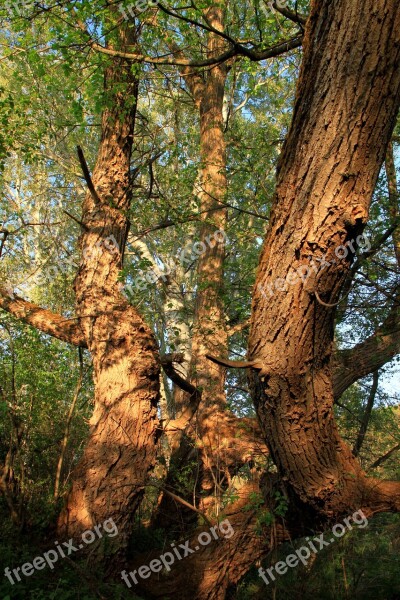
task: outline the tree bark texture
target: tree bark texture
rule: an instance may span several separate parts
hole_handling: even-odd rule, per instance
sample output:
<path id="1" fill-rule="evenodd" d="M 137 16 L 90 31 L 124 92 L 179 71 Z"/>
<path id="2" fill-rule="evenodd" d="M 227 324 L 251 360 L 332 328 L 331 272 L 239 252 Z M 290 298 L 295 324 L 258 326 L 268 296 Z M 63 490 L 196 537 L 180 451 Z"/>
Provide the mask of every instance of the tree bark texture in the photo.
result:
<path id="1" fill-rule="evenodd" d="M 76 310 L 94 366 L 95 399 L 94 411 L 90 423 L 90 436 L 83 455 L 74 472 L 72 489 L 69 495 L 66 507 L 59 519 L 59 533 L 71 537 L 112 517 L 119 530 L 118 547 L 123 550 L 133 526 L 132 517 L 142 498 L 148 474 L 155 462 L 158 433 L 157 405 L 159 397 L 159 358 L 153 334 L 134 307 L 130 306 L 120 292 L 119 276 L 129 224 L 127 216 L 131 197 L 130 162 L 134 130 L 138 85 L 130 63 L 123 59 L 112 58 L 105 74 L 105 95 L 106 107 L 103 113 L 101 141 L 92 180 L 94 191 L 88 192 L 84 201 L 82 220 L 84 227 L 80 240 L 82 259 L 75 282 Z M 131 28 L 126 35 L 121 29 L 119 43 L 120 47 L 135 43 Z"/>
<path id="2" fill-rule="evenodd" d="M 261 531 L 257 525 L 258 513 L 249 503 L 249 496 L 261 493 L 258 484 L 249 482 L 238 493 L 238 499 L 224 510 L 224 519 L 228 519 L 234 533 L 229 539 L 221 535 L 219 540 L 212 540 L 210 544 L 202 546 L 198 543 L 198 535 L 209 531 L 209 525 L 204 525 L 196 529 L 190 537 L 189 548 L 197 550 L 180 561 L 176 560 L 168 574 L 164 568 L 159 578 L 153 577 L 139 581 L 137 592 L 145 598 L 168 600 L 186 600 L 191 597 L 197 600 L 224 600 L 229 586 L 238 583 L 255 562 L 262 558 L 275 546 L 290 538 L 290 531 L 280 523 Z M 162 553 L 172 549 L 167 548 L 140 554 L 132 560 L 127 570 L 132 572 L 143 564 L 148 565 L 151 560 L 159 558 Z"/>
<path id="3" fill-rule="evenodd" d="M 293 121 L 279 161 L 276 193 L 269 227 L 260 260 L 253 300 L 248 358 L 257 364 L 251 373 L 252 392 L 267 444 L 281 476 L 294 499 L 327 516 L 362 507 L 371 512 L 400 508 L 400 484 L 369 481 L 363 474 L 357 461 L 339 436 L 333 415 L 332 352 L 335 308 L 326 306 L 337 302 L 349 269 L 352 252 L 342 249 L 347 244 L 357 244 L 356 239 L 366 224 L 371 198 L 395 122 L 400 103 L 400 5 L 393 0 L 314 0 L 304 36 L 304 55 L 297 89 Z M 323 269 L 318 259 L 325 260 Z"/>

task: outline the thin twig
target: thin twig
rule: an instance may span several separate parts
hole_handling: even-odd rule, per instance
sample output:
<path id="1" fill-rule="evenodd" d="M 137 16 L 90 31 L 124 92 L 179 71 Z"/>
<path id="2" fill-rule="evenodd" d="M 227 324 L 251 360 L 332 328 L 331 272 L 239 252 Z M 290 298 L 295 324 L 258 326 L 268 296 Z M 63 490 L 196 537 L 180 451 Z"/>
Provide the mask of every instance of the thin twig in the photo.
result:
<path id="1" fill-rule="evenodd" d="M 63 212 L 69 217 L 77 223 L 84 229 L 87 231 L 88 231 L 88 227 L 85 224 L 70 213 L 67 211 L 63 209 Z"/>
<path id="2" fill-rule="evenodd" d="M 201 516 L 210 527 L 214 525 L 203 512 L 179 496 L 178 496 L 162 486 L 155 483 L 150 483 L 145 485 L 153 487 L 159 490 L 166 494 L 179 503 L 195 512 Z"/>
<path id="3" fill-rule="evenodd" d="M 367 467 L 367 470 L 374 469 L 381 465 L 384 462 L 393 454 L 398 450 L 400 449 L 400 442 L 393 447 L 386 453 L 371 464 Z"/>
<path id="4" fill-rule="evenodd" d="M 96 204 L 101 204 L 101 201 L 95 189 L 86 160 L 84 156 L 82 148 L 78 144 L 77 148 L 77 152 L 80 164 L 86 183 L 91 194 Z"/>

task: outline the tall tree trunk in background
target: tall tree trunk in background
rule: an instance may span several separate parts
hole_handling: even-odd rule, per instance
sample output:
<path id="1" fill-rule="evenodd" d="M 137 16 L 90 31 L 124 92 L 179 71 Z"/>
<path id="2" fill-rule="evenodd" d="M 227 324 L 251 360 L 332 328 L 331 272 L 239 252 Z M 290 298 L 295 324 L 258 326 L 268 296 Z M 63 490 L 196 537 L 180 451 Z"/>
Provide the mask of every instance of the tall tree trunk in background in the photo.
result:
<path id="1" fill-rule="evenodd" d="M 214 237 L 216 231 L 225 232 L 227 221 L 227 209 L 220 205 L 226 201 L 227 184 L 226 167 L 226 145 L 223 128 L 223 111 L 225 86 L 228 69 L 226 65 L 218 65 L 208 72 L 205 84 L 197 98 L 200 120 L 200 152 L 201 168 L 198 195 L 200 202 L 200 210 L 205 218 L 201 228 L 199 240 L 205 247 L 199 259 L 197 271 L 198 278 L 192 341 L 192 367 L 191 380 L 202 392 L 202 401 L 201 410 L 211 406 L 216 411 L 226 406 L 226 397 L 224 388 L 225 370 L 218 365 L 210 363 L 206 358 L 207 353 L 220 355 L 227 352 L 228 340 L 225 319 L 224 303 L 222 298 L 223 288 L 225 248 L 225 240 L 223 236 L 215 242 Z M 207 20 L 216 29 L 223 31 L 223 3 L 217 2 L 208 12 Z M 209 34 L 208 56 L 213 56 L 222 52 L 225 44 L 216 34 Z M 207 240 L 212 240 L 212 245 Z"/>
<path id="2" fill-rule="evenodd" d="M 391 224 L 394 229 L 392 234 L 396 259 L 398 268 L 400 269 L 400 226 L 398 221 L 400 217 L 400 196 L 396 173 L 394 154 L 392 141 L 390 142 L 386 153 L 385 166 L 386 174 L 388 182 L 389 204 L 389 211 Z"/>
<path id="3" fill-rule="evenodd" d="M 371 388 L 361 421 L 358 434 L 352 451 L 353 455 L 356 457 L 360 454 L 360 451 L 364 442 L 370 420 L 378 388 L 379 382 L 379 371 L 376 371 L 373 375 L 373 380 Z"/>
<path id="4" fill-rule="evenodd" d="M 302 502 L 315 512 L 332 517 L 353 507 L 363 508 L 369 514 L 382 510 L 400 509 L 400 484 L 367 480 L 350 450 L 340 438 L 334 421 L 331 360 L 336 302 L 350 265 L 351 252 L 344 247 L 346 243 L 357 245 L 356 239 L 365 226 L 372 195 L 400 105 L 400 5 L 394 0 L 314 0 L 304 39 L 304 56 L 298 84 L 293 121 L 279 162 L 276 194 L 269 228 L 261 256 L 253 301 L 249 353 L 254 367 L 251 372 L 252 392 L 267 444 L 280 474 L 295 505 Z M 330 263 L 318 268 L 317 258 L 323 258 Z M 309 267 L 311 254 L 317 267 Z M 302 280 L 297 274 L 298 269 L 305 275 Z"/>
<path id="5" fill-rule="evenodd" d="M 178 415 L 176 427 L 171 423 L 170 443 L 173 450 L 171 460 L 171 468 L 165 485 L 174 491 L 176 473 L 192 464 L 192 480 L 195 490 L 190 490 L 190 501 L 198 503 L 202 511 L 219 510 L 220 496 L 230 483 L 230 475 L 252 456 L 255 448 L 262 453 L 266 449 L 260 437 L 258 425 L 249 419 L 239 419 L 227 411 L 225 384 L 226 367 L 207 360 L 206 354 L 224 356 L 228 355 L 228 337 L 223 295 L 227 210 L 224 206 L 227 192 L 226 158 L 226 145 L 224 133 L 224 94 L 229 65 L 224 64 L 214 66 L 203 75 L 190 68 L 183 68 L 181 72 L 192 95 L 199 112 L 200 134 L 200 154 L 201 162 L 197 188 L 200 213 L 204 215 L 197 246 L 201 252 L 197 268 L 197 286 L 194 319 L 191 342 L 191 360 L 188 379 L 201 393 L 200 403 L 194 408 L 188 393 L 181 404 L 182 414 Z M 169 521 L 177 526 L 197 518 L 196 514 L 176 503 L 168 494 L 162 494 L 154 524 L 158 526 L 165 526 Z M 224 3 L 219 0 L 206 11 L 207 22 L 216 30 L 224 31 Z M 209 33 L 206 57 L 218 55 L 224 51 L 225 43 L 217 34 Z M 183 55 L 176 46 L 172 46 L 175 56 Z"/>
<path id="6" fill-rule="evenodd" d="M 200 254 L 197 269 L 197 287 L 191 343 L 191 361 L 189 367 L 188 379 L 201 393 L 201 402 L 193 409 L 190 405 L 189 395 L 178 394 L 180 401 L 179 429 L 169 436 L 172 449 L 171 468 L 166 483 L 167 487 L 174 488 L 176 471 L 188 466 L 189 462 L 193 465 L 192 480 L 197 493 L 201 487 L 206 495 L 212 495 L 218 482 L 215 478 L 215 460 L 218 464 L 218 448 L 220 444 L 216 415 L 226 407 L 225 382 L 225 369 L 207 360 L 206 353 L 227 355 L 228 344 L 223 297 L 223 285 L 227 212 L 221 202 L 225 201 L 227 187 L 226 168 L 226 146 L 223 129 L 223 112 L 225 85 L 228 69 L 224 63 L 210 69 L 204 75 L 189 68 L 183 68 L 182 73 L 199 112 L 200 140 L 200 173 L 195 188 L 199 201 L 199 210 L 203 219 L 199 237 L 193 246 L 194 252 Z M 174 522 L 190 521 L 196 515 L 176 504 L 166 493 L 160 499 L 158 514 L 155 523 L 159 526 L 170 519 Z M 222 31 L 224 27 L 224 7 L 221 0 L 217 0 L 214 5 L 205 11 L 208 23 L 216 29 Z M 210 33 L 208 37 L 207 57 L 221 54 L 224 48 L 224 42 L 218 35 Z M 176 55 L 180 51 L 175 45 L 172 49 Z"/>
<path id="7" fill-rule="evenodd" d="M 227 193 L 227 158 L 224 131 L 224 97 L 229 65 L 222 64 L 211 67 L 205 74 L 187 66 L 180 70 L 199 112 L 201 165 L 195 188 L 203 221 L 198 240 L 200 255 L 197 268 L 197 287 L 193 327 L 191 341 L 191 360 L 188 376 L 189 382 L 201 392 L 201 401 L 195 406 L 188 393 L 177 394 L 181 401 L 176 421 L 170 423 L 169 443 L 172 449 L 171 466 L 165 485 L 172 491 L 176 491 L 176 474 L 192 465 L 192 486 L 186 499 L 198 504 L 204 512 L 219 512 L 221 496 L 230 484 L 231 475 L 257 454 L 265 454 L 267 450 L 258 425 L 254 419 L 238 418 L 227 409 L 225 386 L 226 367 L 208 360 L 205 355 L 228 356 L 228 334 L 226 324 L 225 302 L 223 297 L 225 248 L 226 242 L 227 210 L 224 206 Z M 197 519 L 196 513 L 178 504 L 167 494 L 161 494 L 157 512 L 152 523 L 157 527 L 166 527 L 169 523 L 179 528 Z M 205 13 L 207 22 L 216 30 L 224 31 L 224 2 L 218 0 Z M 226 43 L 216 34 L 209 33 L 206 57 L 222 54 Z M 176 45 L 170 44 L 171 50 L 177 58 L 185 58 L 182 52 Z"/>
<path id="8" fill-rule="evenodd" d="M 226 64 L 221 64 L 209 70 L 201 96 L 198 100 L 200 123 L 200 155 L 201 165 L 199 199 L 201 212 L 205 211 L 199 240 L 206 248 L 199 260 L 197 271 L 198 278 L 192 339 L 191 381 L 201 392 L 202 396 L 196 416 L 201 463 L 200 480 L 202 504 L 204 509 L 214 494 L 218 495 L 224 472 L 220 457 L 224 436 L 219 426 L 219 415 L 226 409 L 225 376 L 226 370 L 219 365 L 212 363 L 206 358 L 206 354 L 228 355 L 228 342 L 223 295 L 224 277 L 225 242 L 223 233 L 217 235 L 217 240 L 211 246 L 207 240 L 213 240 L 216 232 L 225 232 L 227 223 L 227 209 L 214 210 L 226 201 L 227 186 L 226 163 L 226 147 L 223 114 L 225 87 L 228 70 Z M 208 22 L 216 29 L 222 31 L 224 27 L 224 7 L 222 2 L 215 2 L 214 6 L 207 13 Z M 209 34 L 208 57 L 223 52 L 224 42 L 216 34 Z"/>
<path id="9" fill-rule="evenodd" d="M 88 443 L 73 475 L 73 484 L 65 509 L 59 519 L 59 535 L 73 537 L 112 517 L 120 532 L 117 541 L 119 549 L 124 547 L 133 526 L 132 516 L 141 501 L 148 474 L 155 463 L 158 421 L 156 408 L 159 396 L 159 364 L 156 344 L 152 333 L 139 314 L 120 293 L 119 275 L 129 226 L 127 215 L 131 198 L 130 165 L 135 119 L 138 85 L 130 64 L 123 59 L 112 59 L 105 72 L 105 92 L 107 107 L 103 112 L 101 141 L 92 180 L 96 192 L 88 192 L 84 201 L 82 220 L 84 224 L 80 244 L 83 256 L 75 282 L 76 309 L 94 365 L 95 404 Z M 119 43 L 121 48 L 135 43 L 133 30 L 128 28 L 125 34 L 121 29 Z"/>

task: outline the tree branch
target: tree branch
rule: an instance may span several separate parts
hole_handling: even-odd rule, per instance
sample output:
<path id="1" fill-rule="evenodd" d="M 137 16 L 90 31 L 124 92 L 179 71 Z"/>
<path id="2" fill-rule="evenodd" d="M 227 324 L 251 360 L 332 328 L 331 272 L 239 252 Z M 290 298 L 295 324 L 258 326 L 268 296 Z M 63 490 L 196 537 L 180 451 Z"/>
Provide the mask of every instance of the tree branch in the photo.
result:
<path id="1" fill-rule="evenodd" d="M 400 268 L 400 229 L 397 227 L 400 225 L 399 212 L 399 201 L 400 197 L 397 182 L 395 163 L 394 156 L 393 145 L 390 141 L 385 160 L 385 166 L 388 183 L 389 203 L 389 210 L 390 218 L 393 229 L 393 239 L 395 252 L 396 256 L 397 264 Z"/>
<path id="2" fill-rule="evenodd" d="M 346 389 L 356 381 L 380 368 L 400 353 L 400 293 L 398 289 L 392 307 L 386 320 L 373 335 L 351 349 L 338 352 L 334 360 L 336 364 L 333 380 L 335 400 L 339 399 Z M 378 239 L 372 248 L 362 254 L 352 270 L 351 276 L 354 277 L 355 272 L 359 270 L 363 260 L 376 254 L 389 237 L 393 236 L 395 254 L 398 266 L 400 266 L 400 242 L 398 204 L 399 196 L 393 152 L 393 145 L 389 143 L 385 163 L 388 184 L 390 228 Z M 386 294 L 386 290 L 381 289 L 382 293 Z"/>
<path id="3" fill-rule="evenodd" d="M 301 25 L 305 25 L 307 21 L 308 17 L 308 16 L 300 14 L 297 11 L 295 12 L 285 7 L 281 7 L 274 2 L 273 3 L 273 8 L 282 15 L 284 16 L 293 22 Z"/>
<path id="4" fill-rule="evenodd" d="M 178 373 L 173 366 L 173 362 L 182 362 L 184 356 L 180 355 L 166 355 L 161 358 L 161 364 L 167 376 L 179 387 L 184 391 L 191 395 L 191 400 L 194 404 L 198 404 L 201 398 L 201 393 L 198 388 L 182 377 Z"/>
<path id="5" fill-rule="evenodd" d="M 367 468 L 367 470 L 374 469 L 378 467 L 384 462 L 392 456 L 396 451 L 400 449 L 400 443 L 398 444 L 397 444 L 382 456 L 376 460 L 370 465 Z"/>
<path id="6" fill-rule="evenodd" d="M 0 243 L 0 258 L 2 255 L 3 249 L 6 242 L 7 238 L 10 234 L 9 230 L 5 230 L 5 229 L 0 232 L 1 233 L 3 234 L 3 238 Z"/>
<path id="7" fill-rule="evenodd" d="M 379 371 L 375 371 L 373 375 L 373 381 L 367 403 L 362 419 L 358 435 L 352 451 L 353 455 L 356 457 L 358 456 L 364 441 L 374 404 L 379 382 Z"/>
<path id="8" fill-rule="evenodd" d="M 221 366 L 228 368 L 238 368 L 242 369 L 247 368 L 252 368 L 257 370 L 261 370 L 262 368 L 261 362 L 257 360 L 247 361 L 235 361 L 227 359 L 220 357 L 215 357 L 211 355 L 206 354 L 206 358 L 212 362 Z"/>
<path id="9" fill-rule="evenodd" d="M 230 327 L 228 327 L 228 336 L 231 337 L 236 333 L 240 332 L 250 327 L 250 318 L 245 321 L 237 324 Z"/>
<path id="10" fill-rule="evenodd" d="M 200 515 L 209 526 L 212 527 L 213 523 L 209 520 L 206 514 L 179 496 L 178 496 L 166 488 L 162 486 L 155 483 L 148 483 L 147 486 L 154 487 L 159 490 L 171 497 L 172 499 L 186 507 Z"/>
<path id="11" fill-rule="evenodd" d="M 87 344 L 81 329 L 74 318 L 70 319 L 42 308 L 15 295 L 11 296 L 8 291 L 0 287 L 0 307 L 7 312 L 24 323 L 28 324 L 45 333 L 63 341 L 82 348 L 87 348 Z"/>
<path id="12" fill-rule="evenodd" d="M 184 16 L 172 11 L 163 5 L 159 4 L 158 6 L 164 13 L 177 19 L 200 28 L 210 33 L 212 33 L 220 37 L 234 46 L 238 43 L 223 31 L 217 29 L 210 24 L 206 25 L 197 21 Z"/>
<path id="13" fill-rule="evenodd" d="M 334 365 L 333 384 L 335 400 L 340 398 L 344 391 L 355 382 L 382 367 L 400 353 L 400 309 L 399 304 L 395 302 L 385 322 L 369 337 L 352 348 L 344 350 L 338 351 L 334 358 Z"/>
<path id="14" fill-rule="evenodd" d="M 223 63 L 236 56 L 248 57 L 252 61 L 260 61 L 279 56 L 302 45 L 302 33 L 300 32 L 288 40 L 281 42 L 263 50 L 255 50 L 249 49 L 237 42 L 229 49 L 218 56 L 200 60 L 183 59 L 177 60 L 173 58 L 165 56 L 161 57 L 152 57 L 139 53 L 126 52 L 105 47 L 93 40 L 89 33 L 83 24 L 78 23 L 77 26 L 88 38 L 87 44 L 93 49 L 106 55 L 128 59 L 137 62 L 144 62 L 152 64 L 197 67 L 207 67 Z"/>
<path id="15" fill-rule="evenodd" d="M 81 228 L 87 231 L 88 229 L 88 228 L 84 223 L 67 211 L 63 209 L 63 212 L 70 218 L 78 224 L 79 224 Z"/>

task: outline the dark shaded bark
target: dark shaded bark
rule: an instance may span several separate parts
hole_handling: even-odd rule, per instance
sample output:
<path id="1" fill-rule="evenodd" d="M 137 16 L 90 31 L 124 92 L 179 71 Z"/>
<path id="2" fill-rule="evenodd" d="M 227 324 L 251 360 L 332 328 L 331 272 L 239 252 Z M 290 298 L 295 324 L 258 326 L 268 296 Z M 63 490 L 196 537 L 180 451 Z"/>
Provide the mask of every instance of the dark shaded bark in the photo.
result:
<path id="1" fill-rule="evenodd" d="M 388 184 L 389 200 L 389 210 L 392 226 L 397 226 L 392 235 L 397 265 L 400 269 L 400 233 L 399 212 L 400 198 L 396 174 L 395 161 L 394 156 L 393 143 L 390 142 L 386 153 L 385 166 Z"/>
<path id="2" fill-rule="evenodd" d="M 257 560 L 265 556 L 271 548 L 285 540 L 290 539 L 290 531 L 278 523 L 271 528 L 266 528 L 261 533 L 257 528 L 258 511 L 253 508 L 249 502 L 251 494 L 260 494 L 260 487 L 256 482 L 248 484 L 238 492 L 239 497 L 236 502 L 226 507 L 224 511 L 224 519 L 227 519 L 234 532 L 228 540 L 222 534 L 219 540 L 213 540 L 207 545 L 201 546 L 198 542 L 199 533 L 209 532 L 209 527 L 205 525 L 196 529 L 190 537 L 189 547 L 198 550 L 180 561 L 176 560 L 169 573 L 163 571 L 157 580 L 154 576 L 146 580 L 138 579 L 139 585 L 133 587 L 147 599 L 184 600 L 191 598 L 198 600 L 224 600 L 228 586 L 237 583 Z M 127 572 L 133 572 L 142 565 L 148 565 L 151 560 L 159 558 L 162 553 L 171 550 L 166 548 L 138 555 L 129 565 Z"/>
<path id="3" fill-rule="evenodd" d="M 2 323 L 1 327 L 7 331 L 9 338 L 11 361 L 10 387 L 7 391 L 0 385 L 0 396 L 2 401 L 8 408 L 8 414 L 10 421 L 10 434 L 7 453 L 5 458 L 4 465 L 0 465 L 0 491 L 4 495 L 10 514 L 11 520 L 22 529 L 24 523 L 25 503 L 24 492 L 19 489 L 18 483 L 15 474 L 18 457 L 20 459 L 21 447 L 25 433 L 25 427 L 18 413 L 18 400 L 16 386 L 16 379 L 15 370 L 17 357 L 16 357 L 14 343 L 11 331 L 6 324 Z M 23 460 L 19 459 L 20 477 L 23 481 L 24 464 Z"/>

